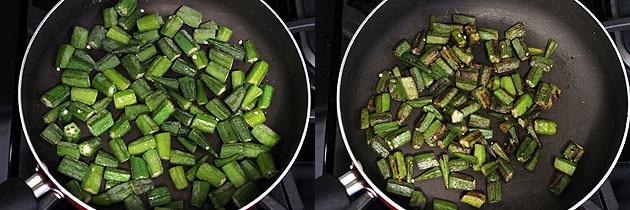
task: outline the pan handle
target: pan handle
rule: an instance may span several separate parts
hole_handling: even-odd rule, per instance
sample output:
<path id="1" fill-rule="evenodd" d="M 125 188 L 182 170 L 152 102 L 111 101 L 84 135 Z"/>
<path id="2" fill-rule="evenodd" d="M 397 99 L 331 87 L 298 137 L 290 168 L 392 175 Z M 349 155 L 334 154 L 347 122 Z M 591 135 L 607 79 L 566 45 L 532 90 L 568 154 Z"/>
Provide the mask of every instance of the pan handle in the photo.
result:
<path id="1" fill-rule="evenodd" d="M 16 177 L 11 177 L 0 185 L 0 209 L 14 209 L 37 210 L 40 206 L 38 198 L 50 191 L 51 187 L 47 184 L 42 176 L 37 172 L 26 180 Z"/>
<path id="2" fill-rule="evenodd" d="M 355 169 L 352 169 L 339 177 L 336 177 L 326 173 L 316 179 L 316 191 L 315 206 L 319 209 L 337 210 L 354 209 L 362 209 L 368 205 L 376 196 L 376 194 L 366 187 L 362 180 L 360 180 L 359 176 Z M 355 199 L 351 199 L 351 196 L 364 189 L 366 190 L 364 193 Z"/>

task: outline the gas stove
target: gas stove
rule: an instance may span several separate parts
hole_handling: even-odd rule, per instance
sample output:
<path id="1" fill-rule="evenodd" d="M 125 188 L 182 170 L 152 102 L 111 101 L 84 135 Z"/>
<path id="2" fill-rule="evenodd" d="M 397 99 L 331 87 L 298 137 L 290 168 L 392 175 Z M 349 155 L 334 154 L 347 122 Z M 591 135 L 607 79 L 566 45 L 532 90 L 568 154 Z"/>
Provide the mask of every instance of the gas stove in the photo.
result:
<path id="1" fill-rule="evenodd" d="M 2 13 L 4 19 L 9 20 L 6 30 L 14 33 L 7 33 L 9 40 L 4 47 L 1 58 L 5 67 L 5 72 L 0 79 L 0 85 L 3 89 L 0 93 L 0 120 L 0 183 L 11 177 L 17 177 L 25 180 L 35 173 L 36 162 L 26 142 L 21 129 L 17 104 L 17 83 L 21 61 L 28 42 L 39 24 L 46 14 L 60 0 L 30 0 L 28 1 L 12 1 L 14 8 L 20 8 Z M 314 194 L 313 170 L 314 166 L 314 149 L 313 132 L 311 128 L 307 133 L 305 141 L 296 161 L 290 171 L 281 182 L 264 198 L 251 209 L 312 209 Z M 282 19 L 291 30 L 305 58 L 310 78 L 314 78 L 315 67 L 313 46 L 315 41 L 314 30 L 315 0 L 264 0 Z M 75 209 L 68 201 L 55 199 L 53 193 L 49 193 L 40 198 L 40 209 L 56 209 L 60 210 Z M 314 120 L 309 120 L 309 124 L 313 124 Z M 47 202 L 54 199 L 54 202 Z"/>
<path id="2" fill-rule="evenodd" d="M 316 99 L 321 99 L 316 106 L 316 145 L 316 154 L 315 177 L 320 177 L 325 174 L 331 174 L 336 177 L 340 177 L 347 173 L 350 169 L 352 162 L 343 142 L 335 114 L 335 97 L 334 93 L 341 59 L 352 36 L 366 17 L 381 1 L 375 0 L 352 0 L 336 1 L 332 0 L 330 4 L 323 8 L 322 14 L 332 14 L 317 23 L 334 25 L 321 33 L 327 42 L 326 45 L 322 44 L 321 51 L 330 51 L 329 56 L 319 55 L 327 60 L 320 61 L 316 80 L 318 87 L 327 85 L 327 92 L 316 92 Z M 596 193 L 579 208 L 584 210 L 597 209 L 630 209 L 630 177 L 630 146 L 626 145 L 615 168 L 609 177 Z M 630 17 L 630 1 L 606 0 L 580 0 L 599 20 L 603 21 L 625 17 Z M 389 209 L 386 204 L 377 199 L 370 199 L 370 191 L 365 190 L 356 193 L 351 197 L 354 207 L 359 206 L 365 209 Z M 627 68 L 630 68 L 630 31 L 609 32 L 618 45 Z M 337 68 L 323 68 L 322 66 L 334 66 Z M 318 38 L 320 38 L 320 32 L 318 28 Z M 326 101 L 322 95 L 327 95 Z"/>

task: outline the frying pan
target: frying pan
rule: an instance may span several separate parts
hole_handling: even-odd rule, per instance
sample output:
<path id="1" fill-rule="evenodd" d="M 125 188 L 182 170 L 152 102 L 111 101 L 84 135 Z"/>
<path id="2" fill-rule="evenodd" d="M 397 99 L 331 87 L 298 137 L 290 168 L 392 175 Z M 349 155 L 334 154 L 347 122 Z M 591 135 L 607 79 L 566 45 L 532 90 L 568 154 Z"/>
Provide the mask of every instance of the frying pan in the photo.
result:
<path id="1" fill-rule="evenodd" d="M 260 58 L 268 62 L 271 67 L 263 82 L 273 85 L 275 89 L 271 106 L 265 112 L 267 119 L 266 124 L 276 131 L 283 138 L 273 148 L 272 152 L 279 172 L 274 178 L 257 182 L 260 192 L 255 199 L 242 208 L 246 209 L 252 207 L 272 190 L 289 171 L 298 154 L 305 137 L 310 107 L 310 95 L 305 63 L 293 37 L 284 23 L 268 5 L 261 0 L 232 1 L 228 0 L 192 1 L 153 0 L 149 1 L 138 1 L 138 5 L 145 10 L 145 15 L 156 12 L 165 17 L 173 13 L 182 5 L 187 5 L 203 13 L 203 21 L 214 20 L 219 24 L 227 26 L 233 30 L 232 42 L 247 39 L 253 40 L 256 44 Z M 28 180 L 28 185 L 37 190 L 36 195 L 42 195 L 49 187 L 60 197 L 66 198 L 79 209 L 122 209 L 122 202 L 111 207 L 93 206 L 80 201 L 62 186 L 71 179 L 55 171 L 61 158 L 56 156 L 55 146 L 48 143 L 38 135 L 45 126 L 41 117 L 47 109 L 39 100 L 42 93 L 60 82 L 60 72 L 55 71 L 54 66 L 57 48 L 62 43 L 69 43 L 72 27 L 77 25 L 89 28 L 98 23 L 102 23 L 101 9 L 113 6 L 117 0 L 94 1 L 90 0 L 65 0 L 57 3 L 40 24 L 29 44 L 22 62 L 18 91 L 19 108 L 23 130 L 30 148 L 38 164 L 39 171 Z M 7 196 L 0 205 L 10 205 L 0 209 L 25 209 L 33 204 L 23 204 L 19 208 L 19 202 L 26 200 L 32 201 L 34 196 L 30 192 L 30 198 L 16 198 L 9 196 L 23 190 L 8 189 L 8 186 L 28 186 L 12 179 L 11 184 L 1 188 L 4 192 L 2 197 Z M 184 200 L 187 209 L 192 188 L 175 191 L 167 172 L 153 180 L 156 186 L 165 185 L 172 191 L 172 200 Z M 127 143 L 141 136 L 140 132 L 133 126 L 134 130 L 124 139 Z M 208 137 L 216 152 L 219 152 L 219 140 L 216 134 Z M 234 68 L 248 70 L 249 66 L 236 61 Z M 195 154 L 197 158 L 208 152 L 198 148 Z M 173 143 L 174 149 L 185 150 L 177 143 Z M 118 166 L 129 169 L 128 161 Z M 115 120 L 121 112 L 113 112 Z M 91 158 L 82 157 L 82 161 L 91 161 Z M 100 138 L 109 140 L 109 136 L 105 134 Z M 103 149 L 111 151 L 105 143 Z M 206 202 L 205 208 L 210 208 L 210 203 Z M 165 169 L 170 168 L 166 162 Z M 38 181 L 42 183 L 31 184 Z"/>
<path id="2" fill-rule="evenodd" d="M 578 1 L 554 0 L 534 0 L 530 1 L 502 0 L 458 1 L 454 0 L 402 0 L 382 2 L 369 14 L 353 37 L 343 59 L 337 86 L 337 117 L 344 142 L 355 167 L 347 174 L 354 174 L 363 186 L 392 208 L 409 208 L 409 198 L 385 193 L 386 181 L 381 178 L 375 163 L 379 156 L 366 144 L 364 131 L 359 128 L 359 111 L 367 102 L 374 89 L 380 71 L 400 64 L 392 54 L 393 47 L 402 39 L 412 40 L 418 31 L 427 30 L 430 16 L 434 14 L 438 21 L 449 22 L 453 13 L 469 14 L 477 17 L 475 25 L 494 28 L 502 31 L 521 20 L 527 28 L 526 40 L 529 46 L 544 47 L 549 37 L 557 40 L 560 46 L 551 57 L 554 61 L 554 69 L 545 74 L 541 80 L 555 84 L 562 90 L 562 94 L 551 110 L 542 113 L 541 117 L 555 120 L 558 125 L 556 136 L 541 136 L 542 148 L 538 164 L 534 172 L 528 172 L 521 165 L 513 164 L 515 171 L 513 179 L 503 186 L 503 200 L 494 204 L 484 204 L 483 209 L 575 209 L 587 200 L 603 183 L 612 170 L 620 155 L 625 142 L 628 126 L 628 88 L 627 75 L 617 49 L 601 23 Z M 559 155 L 569 139 L 584 146 L 587 152 L 581 160 L 569 186 L 560 197 L 549 192 L 548 187 L 554 174 L 553 157 Z M 416 183 L 416 188 L 424 192 L 430 202 L 434 197 L 457 202 L 460 209 L 475 209 L 459 201 L 462 191 L 446 190 L 440 178 Z M 442 154 L 441 150 L 424 145 L 421 150 L 413 150 L 409 144 L 400 149 L 407 155 L 433 150 L 435 154 Z M 464 174 L 475 175 L 478 190 L 485 191 L 485 179 L 469 169 Z M 420 111 L 415 109 L 407 124 L 412 128 L 419 117 Z M 495 130 L 495 140 L 502 143 L 506 138 Z M 516 72 L 524 76 L 528 65 L 522 65 Z M 476 60 L 485 59 L 484 53 L 476 53 Z M 397 110 L 397 103 L 391 110 Z"/>

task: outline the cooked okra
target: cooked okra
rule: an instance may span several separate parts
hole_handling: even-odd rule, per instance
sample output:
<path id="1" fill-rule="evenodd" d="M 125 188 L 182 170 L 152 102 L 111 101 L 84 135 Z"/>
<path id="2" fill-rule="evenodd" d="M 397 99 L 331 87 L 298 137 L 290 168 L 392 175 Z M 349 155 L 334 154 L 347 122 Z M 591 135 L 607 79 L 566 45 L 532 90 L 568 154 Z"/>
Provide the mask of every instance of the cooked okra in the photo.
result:
<path id="1" fill-rule="evenodd" d="M 360 129 L 365 130 L 367 143 L 381 157 L 377 162 L 381 177 L 389 180 L 387 186 L 388 192 L 412 197 L 410 204 L 415 207 L 422 205 L 423 194 L 396 182 L 407 183 L 420 182 L 442 176 L 446 190 L 452 189 L 467 191 L 461 198 L 460 202 L 479 208 L 485 203 L 495 203 L 502 200 L 501 182 L 506 183 L 525 175 L 515 173 L 517 167 L 522 167 L 529 171 L 535 172 L 541 153 L 545 135 L 555 135 L 561 127 L 552 119 L 544 118 L 542 112 L 550 110 L 555 102 L 561 97 L 561 90 L 557 85 L 545 81 L 545 74 L 551 71 L 554 61 L 553 53 L 559 45 L 555 39 L 549 38 L 545 46 L 532 46 L 527 37 L 527 22 L 517 22 L 503 30 L 481 26 L 474 16 L 457 13 L 448 21 L 439 21 L 435 16 L 431 16 L 427 29 L 414 33 L 412 39 L 402 39 L 392 47 L 394 59 L 399 62 L 379 72 L 372 94 L 360 111 Z M 572 175 L 584 153 L 584 147 L 571 141 L 554 161 L 555 168 L 568 176 Z M 475 176 L 466 175 L 469 170 L 482 173 L 487 182 L 486 193 L 477 192 Z M 557 194 L 565 187 L 567 178 L 560 177 L 548 189 Z M 434 208 L 456 208 L 456 204 L 434 198 Z M 504 140 L 497 139 L 494 131 L 495 124 L 508 137 Z M 437 146 L 443 152 L 439 154 L 424 151 L 426 145 L 430 150 Z M 484 53 L 482 57 L 475 57 L 472 52 L 480 46 Z M 408 145 L 413 149 L 414 153 L 403 153 Z"/>

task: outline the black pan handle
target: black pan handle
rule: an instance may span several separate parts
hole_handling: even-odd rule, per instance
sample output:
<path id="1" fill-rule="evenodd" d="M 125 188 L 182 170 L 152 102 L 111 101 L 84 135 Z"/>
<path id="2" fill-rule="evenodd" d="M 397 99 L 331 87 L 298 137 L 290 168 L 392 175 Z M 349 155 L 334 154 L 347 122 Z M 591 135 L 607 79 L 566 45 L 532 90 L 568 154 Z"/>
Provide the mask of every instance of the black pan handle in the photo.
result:
<path id="1" fill-rule="evenodd" d="M 31 187 L 23 180 L 19 178 L 15 177 L 11 177 L 0 185 L 0 209 L 18 209 L 33 210 L 37 210 L 39 206 L 38 201 Z"/>
<path id="2" fill-rule="evenodd" d="M 40 197 L 51 191 L 51 187 L 47 182 L 44 174 L 37 172 L 26 180 L 16 177 L 11 177 L 0 185 L 0 209 L 9 209 L 32 210 L 37 210 L 43 207 L 46 209 L 51 206 L 50 204 L 58 201 L 58 197 L 54 196 L 48 199 L 40 200 Z"/>
<path id="3" fill-rule="evenodd" d="M 349 196 L 346 192 L 346 188 L 341 183 L 338 178 L 330 174 L 323 174 L 322 176 L 318 177 L 315 181 L 316 190 L 315 205 L 317 209 L 338 210 L 345 210 L 349 208 L 351 204 L 351 200 Z"/>

